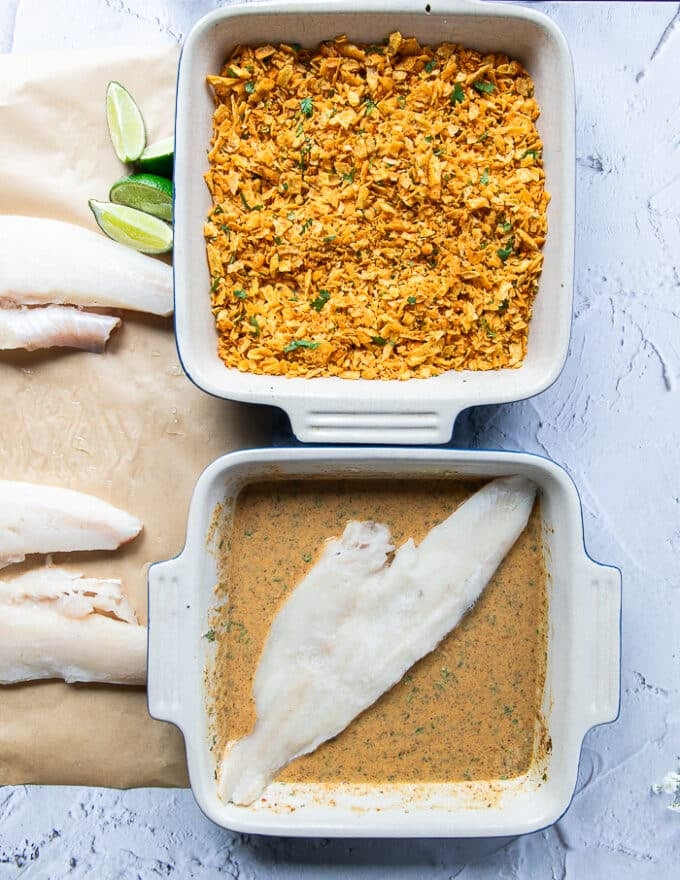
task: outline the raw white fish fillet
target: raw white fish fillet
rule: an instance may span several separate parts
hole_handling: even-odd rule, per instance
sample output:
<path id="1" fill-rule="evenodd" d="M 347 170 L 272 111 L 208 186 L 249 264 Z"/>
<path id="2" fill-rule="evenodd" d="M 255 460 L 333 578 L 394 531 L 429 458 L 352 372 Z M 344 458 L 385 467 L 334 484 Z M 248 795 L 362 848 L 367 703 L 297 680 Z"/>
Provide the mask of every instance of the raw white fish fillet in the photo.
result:
<path id="1" fill-rule="evenodd" d="M 74 307 L 66 306 L 51 306 L 44 308 L 0 308 L 0 349 L 25 349 L 29 351 L 53 347 L 68 347 L 81 349 L 93 352 L 103 352 L 111 333 L 121 322 L 119 318 L 86 312 Z"/>
<path id="2" fill-rule="evenodd" d="M 79 618 L 91 613 L 111 614 L 120 620 L 129 623 L 137 623 L 137 617 L 122 589 L 122 582 L 118 579 L 86 578 L 79 574 L 56 567 L 48 567 L 28 572 L 10 581 L 0 581 L 0 606 L 17 605 L 31 603 L 39 607 L 44 603 L 49 603 L 50 607 L 61 612 L 68 617 Z"/>
<path id="3" fill-rule="evenodd" d="M 357 716 L 394 685 L 416 661 L 434 649 L 475 602 L 528 522 L 535 495 L 535 485 L 525 478 L 515 476 L 492 481 L 468 499 L 451 516 L 430 531 L 417 548 L 411 538 L 397 550 L 390 565 L 386 557 L 394 549 L 388 527 L 372 522 L 349 522 L 341 538 L 328 541 L 320 557 L 276 615 L 262 653 L 252 688 L 258 719 L 250 736 L 227 746 L 217 775 L 220 798 L 246 805 L 258 798 L 280 768 L 341 732 Z"/>
<path id="4" fill-rule="evenodd" d="M 27 554 L 114 549 L 137 536 L 143 525 L 137 518 L 91 495 L 71 490 L 24 482 L 0 481 L 0 568 L 15 562 L 21 562 Z"/>
<path id="5" fill-rule="evenodd" d="M 144 684 L 146 676 L 147 628 L 138 624 L 135 613 L 123 592 L 120 580 L 87 578 L 56 568 L 44 568 L 0 584 L 0 684 L 61 677 L 67 682 L 103 682 L 134 685 Z"/>
<path id="6" fill-rule="evenodd" d="M 140 253 L 80 226 L 56 220 L 3 214 L 0 218 L 0 303 L 22 305 L 70 304 L 81 306 L 99 306 L 134 310 L 169 316 L 173 310 L 172 269 L 167 264 Z"/>

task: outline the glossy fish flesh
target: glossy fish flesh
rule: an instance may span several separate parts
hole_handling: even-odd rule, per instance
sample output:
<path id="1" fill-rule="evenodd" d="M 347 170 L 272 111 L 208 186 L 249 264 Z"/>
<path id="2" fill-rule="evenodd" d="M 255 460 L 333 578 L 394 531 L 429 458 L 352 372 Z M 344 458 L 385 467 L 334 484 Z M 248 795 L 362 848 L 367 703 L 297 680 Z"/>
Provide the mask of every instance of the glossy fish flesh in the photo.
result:
<path id="1" fill-rule="evenodd" d="M 111 333 L 121 322 L 119 318 L 86 312 L 74 307 L 64 306 L 51 306 L 43 308 L 0 308 L 0 350 L 20 349 L 33 350 L 55 347 L 70 347 L 98 353 L 102 353 Z"/>
<path id="2" fill-rule="evenodd" d="M 22 560 L 29 554 L 114 549 L 137 536 L 143 525 L 137 518 L 91 495 L 71 490 L 26 482 L 0 481 L 0 568 Z"/>
<path id="3" fill-rule="evenodd" d="M 341 732 L 351 721 L 400 680 L 414 663 L 435 648 L 473 605 L 528 522 L 535 496 L 535 484 L 520 476 L 495 479 L 482 488 L 427 534 L 418 547 L 410 538 L 395 553 L 390 565 L 387 557 L 394 549 L 388 527 L 372 522 L 349 522 L 341 538 L 328 541 L 318 560 L 274 618 L 256 673 L 252 689 L 258 717 L 251 735 L 227 745 L 218 772 L 218 788 L 221 799 L 247 805 L 259 797 L 281 767 Z"/>
<path id="4" fill-rule="evenodd" d="M 102 307 L 126 309 L 170 316 L 173 310 L 172 267 L 156 259 L 146 256 L 83 227 L 57 220 L 14 215 L 0 215 L 0 304 L 27 305 L 66 304 L 88 307 Z"/>
<path id="5" fill-rule="evenodd" d="M 0 581 L 0 685 L 40 679 L 60 678 L 68 682 L 103 682 L 133 685 L 142 685 L 146 678 L 147 627 L 139 625 L 133 609 L 124 594 L 119 580 L 87 578 L 56 568 L 47 567 L 8 581 Z"/>

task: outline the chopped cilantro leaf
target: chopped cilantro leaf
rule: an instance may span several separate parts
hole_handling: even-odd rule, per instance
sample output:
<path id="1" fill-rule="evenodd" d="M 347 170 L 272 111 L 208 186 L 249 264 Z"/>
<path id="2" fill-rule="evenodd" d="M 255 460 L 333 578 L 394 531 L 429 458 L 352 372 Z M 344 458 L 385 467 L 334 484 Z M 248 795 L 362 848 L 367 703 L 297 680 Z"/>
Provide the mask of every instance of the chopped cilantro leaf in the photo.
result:
<path id="1" fill-rule="evenodd" d="M 399 95 L 397 99 L 399 107 L 403 109 L 406 105 L 406 97 L 403 95 Z"/>
<path id="2" fill-rule="evenodd" d="M 485 330 L 486 334 L 489 338 L 494 338 L 497 334 L 490 328 L 486 319 L 482 319 L 480 323 L 481 327 Z"/>
<path id="3" fill-rule="evenodd" d="M 352 183 L 354 182 L 356 170 L 357 169 L 353 168 L 352 169 L 349 174 L 343 174 L 342 176 L 342 180 L 345 181 Z"/>
<path id="4" fill-rule="evenodd" d="M 299 169 L 303 172 L 307 169 L 307 163 L 311 153 L 310 138 L 305 138 L 305 144 L 300 147 L 300 159 L 297 164 Z"/>
<path id="5" fill-rule="evenodd" d="M 219 276 L 215 278 L 214 278 L 211 285 L 211 292 L 215 293 L 217 289 L 222 278 L 223 277 Z"/>
<path id="6" fill-rule="evenodd" d="M 304 97 L 300 102 L 300 112 L 309 119 L 313 113 L 313 99 L 310 97 Z"/>
<path id="7" fill-rule="evenodd" d="M 540 150 L 532 149 L 530 150 L 525 150 L 521 158 L 526 158 L 524 157 L 531 156 L 535 161 L 539 156 Z"/>
<path id="8" fill-rule="evenodd" d="M 248 296 L 247 292 L 243 289 L 234 289 L 233 293 L 236 297 L 240 299 L 244 299 Z"/>
<path id="9" fill-rule="evenodd" d="M 256 337 L 260 335 L 260 329 L 258 321 L 256 316 L 251 316 L 249 319 L 249 323 L 255 330 L 255 335 Z"/>
<path id="10" fill-rule="evenodd" d="M 480 93 L 489 93 L 493 92 L 495 88 L 494 84 L 484 80 L 480 80 L 473 83 L 473 87 Z"/>
<path id="11" fill-rule="evenodd" d="M 328 290 L 322 289 L 319 293 L 318 297 L 313 300 L 310 304 L 311 308 L 319 312 L 321 311 L 330 298 L 330 294 Z"/>
<path id="12" fill-rule="evenodd" d="M 509 301 L 506 297 L 500 304 L 498 309 L 498 313 L 500 314 L 504 314 L 507 309 L 509 305 Z"/>
<path id="13" fill-rule="evenodd" d="M 424 68 L 427 73 L 429 73 L 433 72 L 437 65 L 437 61 L 435 59 L 431 59 L 425 64 L 425 68 Z"/>
<path id="14" fill-rule="evenodd" d="M 312 561 L 312 557 L 311 553 L 306 552 L 308 553 L 303 554 L 303 560 L 305 563 L 309 563 Z"/>
<path id="15" fill-rule="evenodd" d="M 503 262 L 505 262 L 513 252 L 513 241 L 511 240 L 503 247 L 498 249 L 496 253 Z"/>
<path id="16" fill-rule="evenodd" d="M 239 194 L 243 205 L 249 212 L 254 210 L 259 211 L 263 210 L 264 205 L 260 204 L 260 205 L 251 206 L 246 199 L 246 197 L 241 190 Z"/>
<path id="17" fill-rule="evenodd" d="M 387 340 L 381 336 L 375 336 L 371 338 L 374 345 L 383 346 L 387 344 Z"/>
<path id="18" fill-rule="evenodd" d="M 337 236 L 335 234 L 324 237 L 323 242 L 325 243 L 329 243 L 334 240 Z"/>
<path id="19" fill-rule="evenodd" d="M 300 52 L 302 48 L 301 44 L 297 43 L 298 42 L 294 42 L 290 44 L 291 48 L 296 52 Z"/>
<path id="20" fill-rule="evenodd" d="M 308 340 L 301 339 L 299 340 L 294 340 L 290 343 L 284 347 L 284 352 L 290 352 L 300 348 L 314 349 L 318 348 L 321 343 Z"/>
<path id="21" fill-rule="evenodd" d="M 211 629 L 204 633 L 203 637 L 210 642 L 214 642 L 216 637 L 215 629 Z"/>
<path id="22" fill-rule="evenodd" d="M 456 82 L 454 86 L 453 90 L 450 94 L 450 101 L 452 105 L 460 103 L 464 100 L 464 91 L 460 82 Z"/>
<path id="23" fill-rule="evenodd" d="M 277 235 L 278 236 L 274 236 L 274 243 L 278 246 L 280 246 L 282 243 L 282 239 L 281 237 Z"/>
<path id="24" fill-rule="evenodd" d="M 508 221 L 506 221 L 502 223 L 501 227 L 504 233 L 505 231 L 506 233 L 510 231 L 512 227 L 512 224 Z"/>
<path id="25" fill-rule="evenodd" d="M 303 222 L 301 226 L 301 232 L 302 234 L 306 233 L 308 229 L 312 226 L 313 222 L 312 218 L 309 218 Z"/>
<path id="26" fill-rule="evenodd" d="M 227 76 L 231 78 L 238 78 L 238 76 L 231 67 L 228 67 L 226 73 Z"/>
<path id="27" fill-rule="evenodd" d="M 481 178 L 480 177 L 480 182 L 483 186 L 489 183 L 489 179 L 488 168 L 485 168 L 484 172 Z"/>
<path id="28" fill-rule="evenodd" d="M 253 81 L 249 81 L 245 83 L 245 89 L 246 93 L 250 95 L 254 93 L 256 87 L 254 82 Z"/>
<path id="29" fill-rule="evenodd" d="M 416 297 L 412 295 L 407 298 L 408 305 L 415 305 L 417 301 Z"/>
<path id="30" fill-rule="evenodd" d="M 377 105 L 373 99 L 369 97 L 364 100 L 364 103 L 366 107 L 366 116 L 370 116 L 377 107 Z"/>

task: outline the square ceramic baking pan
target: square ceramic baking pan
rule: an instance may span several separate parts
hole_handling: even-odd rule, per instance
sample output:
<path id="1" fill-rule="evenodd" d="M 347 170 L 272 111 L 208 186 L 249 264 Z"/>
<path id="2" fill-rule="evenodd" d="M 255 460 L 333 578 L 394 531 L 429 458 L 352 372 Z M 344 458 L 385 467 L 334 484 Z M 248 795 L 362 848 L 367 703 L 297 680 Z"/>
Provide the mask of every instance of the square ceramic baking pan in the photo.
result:
<path id="1" fill-rule="evenodd" d="M 430 444 L 448 442 L 456 416 L 466 407 L 519 400 L 543 391 L 558 377 L 566 357 L 570 333 L 573 273 L 575 147 L 573 73 L 568 47 L 559 29 L 546 17 L 528 8 L 466 0 L 401 0 L 391 12 L 384 0 L 320 0 L 313 2 L 270 2 L 230 5 L 203 18 L 189 34 L 181 56 L 177 100 L 175 178 L 175 314 L 178 351 L 186 373 L 200 388 L 219 397 L 273 405 L 287 411 L 294 432 L 302 442 Z M 396 29 L 425 43 L 457 42 L 483 52 L 498 51 L 519 59 L 531 73 L 542 112 L 537 124 L 543 141 L 547 192 L 551 195 L 544 266 L 531 322 L 527 356 L 521 368 L 485 372 L 451 371 L 437 377 L 404 381 L 348 380 L 335 377 L 306 379 L 249 374 L 226 368 L 217 355 L 217 339 L 211 308 L 203 226 L 212 204 L 204 179 L 214 105 L 205 77 L 219 71 L 236 44 L 297 42 L 310 47 L 342 33 L 359 42 L 378 42 Z"/>
<path id="2" fill-rule="evenodd" d="M 439 450 L 299 448 L 234 452 L 216 460 L 199 478 L 190 507 L 186 547 L 177 558 L 151 566 L 149 574 L 149 646 L 148 701 L 152 716 L 175 723 L 184 733 L 192 789 L 201 808 L 214 822 L 236 831 L 303 836 L 497 836 L 529 832 L 553 823 L 567 809 L 575 787 L 581 742 L 589 727 L 615 719 L 618 711 L 620 672 L 620 572 L 592 561 L 584 550 L 580 502 L 568 474 L 551 461 L 530 454 Z M 266 798 L 246 807 L 222 803 L 217 794 L 204 676 L 211 663 L 213 647 L 203 635 L 209 628 L 209 613 L 216 601 L 213 589 L 218 580 L 213 523 L 216 506 L 228 504 L 248 482 L 275 479 L 348 479 L 489 478 L 513 474 L 525 474 L 539 486 L 549 595 L 548 657 L 542 710 L 552 746 L 545 758 L 536 759 L 526 774 L 513 779 L 442 784 L 334 786 L 273 783 Z M 235 543 L 232 553 L 244 551 Z"/>

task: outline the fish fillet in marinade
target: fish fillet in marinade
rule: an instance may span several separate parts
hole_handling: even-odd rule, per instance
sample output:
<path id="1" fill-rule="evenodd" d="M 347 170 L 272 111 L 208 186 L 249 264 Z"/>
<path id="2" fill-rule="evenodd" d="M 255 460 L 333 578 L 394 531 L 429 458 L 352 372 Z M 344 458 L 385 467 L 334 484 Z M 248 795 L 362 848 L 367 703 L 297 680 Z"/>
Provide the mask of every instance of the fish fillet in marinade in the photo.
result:
<path id="1" fill-rule="evenodd" d="M 537 487 L 524 477 L 499 478 L 487 484 L 426 535 L 418 547 L 410 538 L 387 560 L 394 549 L 388 527 L 372 522 L 349 522 L 341 538 L 328 541 L 320 557 L 275 617 L 255 675 L 253 693 L 258 718 L 252 732 L 245 738 L 227 745 L 217 774 L 221 799 L 245 805 L 257 799 L 283 766 L 335 736 L 397 682 L 414 663 L 434 649 L 471 608 L 526 525 L 532 509 Z"/>

